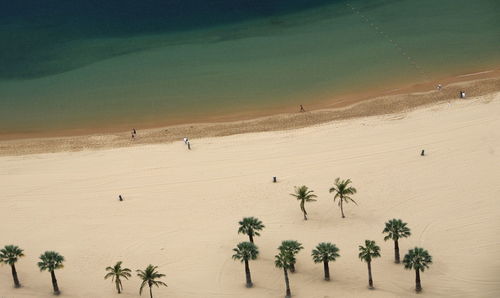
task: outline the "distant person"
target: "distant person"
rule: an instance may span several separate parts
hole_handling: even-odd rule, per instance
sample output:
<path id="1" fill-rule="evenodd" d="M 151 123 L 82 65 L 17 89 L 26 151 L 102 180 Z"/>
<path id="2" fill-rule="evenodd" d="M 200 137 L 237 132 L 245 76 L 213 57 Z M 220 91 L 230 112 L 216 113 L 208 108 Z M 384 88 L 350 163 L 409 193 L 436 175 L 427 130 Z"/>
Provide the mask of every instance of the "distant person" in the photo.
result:
<path id="1" fill-rule="evenodd" d="M 135 136 L 136 134 L 136 129 L 134 127 L 132 132 Z"/>
<path id="2" fill-rule="evenodd" d="M 421 152 L 421 156 L 424 156 L 425 155 L 425 151 L 423 149 Z"/>
<path id="3" fill-rule="evenodd" d="M 135 139 L 135 134 L 133 133 L 131 133 L 131 138 L 134 139 Z"/>
<path id="4" fill-rule="evenodd" d="M 438 84 L 437 87 L 437 88 L 440 92 L 442 88 L 442 84 Z"/>
<path id="5" fill-rule="evenodd" d="M 302 104 L 300 106 L 300 112 L 305 112 L 305 110 Z"/>
<path id="6" fill-rule="evenodd" d="M 187 141 L 188 150 L 191 150 L 191 146 L 189 141 Z"/>
<path id="7" fill-rule="evenodd" d="M 462 98 L 465 99 L 466 98 L 466 94 L 465 91 L 462 91 Z"/>
<path id="8" fill-rule="evenodd" d="M 185 136 L 183 140 L 186 145 L 188 142 L 188 138 L 186 137 Z"/>
<path id="9" fill-rule="evenodd" d="M 123 201 L 123 199 L 122 195 L 119 195 L 119 201 Z"/>

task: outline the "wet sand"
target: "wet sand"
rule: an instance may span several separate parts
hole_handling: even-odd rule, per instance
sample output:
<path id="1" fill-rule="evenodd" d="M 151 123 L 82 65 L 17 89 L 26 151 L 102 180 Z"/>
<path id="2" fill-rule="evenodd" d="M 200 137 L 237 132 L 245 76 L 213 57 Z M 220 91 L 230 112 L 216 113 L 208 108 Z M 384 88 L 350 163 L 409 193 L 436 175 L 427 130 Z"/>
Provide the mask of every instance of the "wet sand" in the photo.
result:
<path id="1" fill-rule="evenodd" d="M 53 137 L 49 135 L 41 138 L 26 138 L 26 135 L 14 135 L 4 134 L 0 136 L 0 155 L 18 155 L 49 152 L 89 150 L 170 142 L 187 137 L 192 138 L 223 136 L 242 133 L 294 129 L 323 123 L 331 121 L 358 117 L 405 112 L 423 105 L 459 100 L 458 95 L 459 90 L 466 90 L 468 98 L 488 94 L 500 90 L 500 70 L 493 70 L 484 72 L 474 73 L 448 78 L 425 84 L 417 85 L 385 91 L 380 90 L 367 93 L 350 94 L 343 97 L 305 106 L 307 113 L 298 113 L 298 106 L 285 109 L 268 110 L 264 112 L 273 114 L 269 116 L 262 116 L 261 112 L 253 114 L 246 113 L 200 119 L 196 123 L 173 125 L 157 128 L 150 127 L 159 127 L 160 123 L 153 123 L 144 127 L 135 127 L 139 132 L 136 138 L 132 139 L 130 132 L 132 128 L 117 127 L 106 133 L 92 133 L 92 130 L 74 131 L 60 131 L 61 136 Z M 441 91 L 435 90 L 438 82 L 444 86 Z M 385 94 L 374 98 L 373 93 Z"/>

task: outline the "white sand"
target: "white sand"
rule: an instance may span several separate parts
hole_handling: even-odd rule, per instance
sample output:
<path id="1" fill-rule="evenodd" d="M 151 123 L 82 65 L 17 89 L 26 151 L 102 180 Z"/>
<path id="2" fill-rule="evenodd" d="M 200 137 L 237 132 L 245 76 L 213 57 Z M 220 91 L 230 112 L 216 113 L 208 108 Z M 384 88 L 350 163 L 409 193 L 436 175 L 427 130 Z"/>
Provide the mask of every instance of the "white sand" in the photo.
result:
<path id="1" fill-rule="evenodd" d="M 217 138 L 192 140 L 193 150 L 188 152 L 182 142 L 107 150 L 5 157 L 0 157 L 1 211 L 0 246 L 13 243 L 25 249 L 26 256 L 17 265 L 23 288 L 13 289 L 9 266 L 0 266 L 0 297 L 51 297 L 50 275 L 37 269 L 36 260 L 44 250 L 56 250 L 66 257 L 65 268 L 56 272 L 63 297 L 137 297 L 140 280 L 135 276 L 124 283 L 125 293 L 117 296 L 112 281 L 104 280 L 105 268 L 119 260 L 132 269 L 144 269 L 149 263 L 159 265 L 169 288 L 154 289 L 155 297 L 278 297 L 284 296 L 283 272 L 274 268 L 273 259 L 281 239 L 298 239 L 306 248 L 298 255 L 297 272 L 289 276 L 294 297 L 414 297 L 414 272 L 393 263 L 393 242 L 383 242 L 382 230 L 385 221 L 395 217 L 408 222 L 414 236 L 400 242 L 402 254 L 416 245 L 426 248 L 434 258 L 434 264 L 422 275 L 423 297 L 500 297 L 500 94 L 474 99 L 426 108 L 407 114 L 357 119 L 290 131 L 248 134 Z M 247 237 L 237 234 L 237 222 L 244 216 L 257 216 L 267 227 L 256 241 L 261 253 L 259 259 L 250 263 L 255 288 L 244 288 L 244 266 L 231 259 L 232 248 Z M 360 206 L 348 205 L 345 210 L 347 218 L 341 219 L 339 210 L 328 190 L 337 176 L 352 179 L 359 192 L 355 197 Z M 341 257 L 331 267 L 332 282 L 323 282 L 322 265 L 311 262 L 310 250 L 321 241 L 331 241 L 339 246 Z M 382 257 L 373 262 L 375 291 L 367 290 L 367 268 L 357 257 L 358 247 L 365 239 L 374 239 L 382 247 Z M 295 185 L 303 184 L 313 188 L 319 196 L 318 202 L 306 205 L 311 220 L 304 222 L 297 202 L 289 194 Z M 278 176 L 279 184 L 271 183 L 272 176 Z M 118 193 L 124 196 L 125 202 L 117 202 Z M 425 149 L 428 155 L 420 158 L 420 149 Z"/>

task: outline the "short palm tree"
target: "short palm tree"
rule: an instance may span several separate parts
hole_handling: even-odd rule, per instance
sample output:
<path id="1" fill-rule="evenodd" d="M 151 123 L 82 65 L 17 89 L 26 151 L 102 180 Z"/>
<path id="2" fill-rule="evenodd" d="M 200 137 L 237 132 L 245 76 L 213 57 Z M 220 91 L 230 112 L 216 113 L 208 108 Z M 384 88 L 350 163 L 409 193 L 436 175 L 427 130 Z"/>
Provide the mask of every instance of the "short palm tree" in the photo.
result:
<path id="1" fill-rule="evenodd" d="M 142 281 L 139 292 L 141 296 L 142 294 L 143 288 L 147 285 L 149 286 L 150 294 L 150 298 L 153 298 L 152 289 L 153 285 L 157 287 L 162 286 L 167 286 L 167 284 L 161 281 L 157 280 L 165 276 L 165 275 L 157 272 L 156 270 L 159 266 L 154 266 L 150 264 L 147 267 L 144 271 L 140 270 L 137 270 L 137 275 Z"/>
<path id="2" fill-rule="evenodd" d="M 322 242 L 318 244 L 315 249 L 312 250 L 312 255 L 314 263 L 323 263 L 324 267 L 324 280 L 328 281 L 330 280 L 329 265 L 329 261 L 335 261 L 340 255 L 338 254 L 339 250 L 335 244 Z"/>
<path id="3" fill-rule="evenodd" d="M 13 245 L 7 245 L 2 249 L 0 251 L 0 263 L 3 263 L 11 266 L 12 275 L 15 287 L 18 289 L 21 285 L 19 281 L 16 269 L 15 264 L 19 259 L 20 258 L 24 256 L 23 252 L 24 251 L 17 246 Z"/>
<path id="4" fill-rule="evenodd" d="M 57 281 L 55 274 L 55 270 L 63 268 L 64 257 L 58 253 L 54 251 L 47 251 L 39 256 L 41 261 L 37 263 L 41 271 L 49 271 L 51 275 L 52 282 L 54 294 L 58 295 L 60 293 Z"/>
<path id="5" fill-rule="evenodd" d="M 338 197 L 339 201 L 338 205 L 340 206 L 341 210 L 342 218 L 346 218 L 345 217 L 343 210 L 343 203 L 347 203 L 350 201 L 357 205 L 357 204 L 351 197 L 351 195 L 353 195 L 357 192 L 356 188 L 350 186 L 348 185 L 352 182 L 351 181 L 350 179 L 344 180 L 340 180 L 340 178 L 336 178 L 334 182 L 335 186 L 331 187 L 329 191 L 331 193 L 335 193 L 334 199 L 334 203 Z"/>
<path id="6" fill-rule="evenodd" d="M 282 251 L 281 250 L 279 254 L 275 256 L 275 267 L 283 269 L 284 273 L 285 283 L 286 289 L 285 298 L 290 298 L 291 296 L 290 284 L 289 282 L 288 271 L 291 267 L 290 266 L 292 259 L 293 258 L 290 253 Z"/>
<path id="7" fill-rule="evenodd" d="M 420 276 L 420 271 L 424 272 L 427 267 L 428 269 L 430 264 L 432 264 L 432 258 L 427 251 L 422 248 L 415 247 L 415 248 L 410 250 L 404 257 L 403 261 L 405 268 L 410 270 L 414 269 L 416 274 L 416 291 L 419 292 L 422 290 Z"/>
<path id="8" fill-rule="evenodd" d="M 408 238 L 411 234 L 410 230 L 407 226 L 407 223 L 403 222 L 399 219 L 392 219 L 385 223 L 385 227 L 383 233 L 388 234 L 384 237 L 384 241 L 391 239 L 394 241 L 395 263 L 400 263 L 400 259 L 399 246 L 398 240 L 402 238 Z"/>
<path id="9" fill-rule="evenodd" d="M 249 288 L 253 286 L 252 280 L 251 279 L 251 275 L 249 267 L 249 260 L 255 260 L 259 254 L 258 249 L 256 245 L 250 242 L 241 242 L 232 250 L 236 253 L 231 257 L 235 260 L 239 260 L 245 264 L 246 283 L 246 287 Z"/>
<path id="10" fill-rule="evenodd" d="M 118 294 L 120 294 L 123 289 L 121 278 L 127 279 L 132 276 L 131 275 L 131 270 L 128 268 L 122 268 L 122 261 L 118 261 L 114 266 L 110 266 L 105 269 L 108 273 L 104 276 L 104 280 L 105 279 L 111 278 L 112 280 L 115 284 Z"/>
<path id="11" fill-rule="evenodd" d="M 295 266 L 296 260 L 295 255 L 303 249 L 303 248 L 302 244 L 295 240 L 283 240 L 281 246 L 280 244 L 279 250 L 284 252 L 290 256 L 289 264 L 290 266 L 290 270 L 293 274 L 295 271 Z"/>
<path id="12" fill-rule="evenodd" d="M 305 202 L 313 202 L 317 200 L 313 199 L 317 197 L 314 193 L 313 195 L 314 190 L 309 190 L 307 186 L 303 185 L 305 186 L 295 187 L 295 193 L 294 193 L 290 195 L 296 198 L 296 199 L 300 201 L 300 208 L 304 215 L 304 220 L 307 220 L 307 213 L 305 209 Z"/>
<path id="13" fill-rule="evenodd" d="M 369 286 L 372 290 L 373 288 L 373 282 L 371 268 L 371 262 L 373 258 L 380 257 L 380 247 L 376 245 L 375 241 L 369 240 L 365 240 L 365 246 L 359 246 L 359 257 L 361 260 L 366 262 L 368 266 Z"/>
<path id="14" fill-rule="evenodd" d="M 260 233 L 257 231 L 260 231 L 265 227 L 260 220 L 254 217 L 244 217 L 239 223 L 240 226 L 238 230 L 238 234 L 243 233 L 241 234 L 245 234 L 249 236 L 249 240 L 252 244 L 254 242 L 253 239 L 254 236 L 260 236 Z"/>

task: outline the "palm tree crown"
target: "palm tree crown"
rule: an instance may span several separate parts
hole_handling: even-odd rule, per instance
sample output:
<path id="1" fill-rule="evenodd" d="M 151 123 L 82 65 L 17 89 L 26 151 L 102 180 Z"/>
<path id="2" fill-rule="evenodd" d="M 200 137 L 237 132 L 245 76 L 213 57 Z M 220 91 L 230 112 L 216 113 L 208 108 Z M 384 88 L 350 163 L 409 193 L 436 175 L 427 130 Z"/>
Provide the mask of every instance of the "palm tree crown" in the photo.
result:
<path id="1" fill-rule="evenodd" d="M 40 269 L 40 271 L 47 271 L 52 272 L 56 270 L 57 269 L 63 268 L 64 257 L 58 253 L 54 251 L 46 251 L 38 258 L 42 261 L 38 262 L 38 266 Z"/>
<path id="2" fill-rule="evenodd" d="M 252 242 L 253 244 L 253 236 L 260 236 L 260 233 L 257 231 L 260 231 L 265 227 L 262 222 L 258 219 L 254 217 L 244 217 L 239 223 L 240 226 L 238 230 L 239 235 L 240 233 L 248 235 L 251 243 Z"/>
<path id="3" fill-rule="evenodd" d="M 137 270 L 137 275 L 142 281 L 140 288 L 140 295 L 142 294 L 142 290 L 147 284 L 151 289 L 153 285 L 157 287 L 162 286 L 167 286 L 167 284 L 161 281 L 157 280 L 165 276 L 165 274 L 158 273 L 156 270 L 159 266 L 154 266 L 150 264 L 147 267 L 144 271 L 140 270 Z"/>
<path id="4" fill-rule="evenodd" d="M 339 250 L 336 246 L 335 244 L 322 242 L 324 243 L 322 243 L 318 244 L 315 249 L 312 250 L 312 254 L 313 260 L 315 263 L 319 263 L 327 261 L 335 261 L 337 257 L 341 256 L 338 254 Z"/>
<path id="5" fill-rule="evenodd" d="M 295 240 L 283 240 L 281 244 L 278 249 L 285 254 L 289 256 L 289 263 L 291 272 L 295 272 L 295 266 L 296 260 L 295 255 L 303 249 L 303 248 L 302 244 Z"/>
<path id="6" fill-rule="evenodd" d="M 359 246 L 359 258 L 363 261 L 367 262 L 371 262 L 373 258 L 380 257 L 380 247 L 376 245 L 375 241 L 371 240 L 365 240 L 365 246 Z"/>
<path id="7" fill-rule="evenodd" d="M 432 256 L 429 255 L 428 251 L 422 248 L 415 247 L 414 249 L 409 250 L 407 254 L 404 256 L 403 263 L 405 267 L 405 269 L 407 269 L 412 270 L 410 269 L 418 270 L 423 272 L 426 268 L 429 268 L 429 265 L 432 264 Z"/>
<path id="8" fill-rule="evenodd" d="M 307 220 L 307 213 L 305 209 L 305 202 L 313 202 L 317 200 L 313 199 L 317 197 L 314 193 L 313 195 L 314 190 L 309 190 L 307 186 L 304 185 L 299 187 L 295 187 L 295 193 L 289 195 L 294 196 L 297 200 L 301 201 L 300 205 L 301 211 L 302 211 L 304 215 L 304 219 Z"/>
<path id="9" fill-rule="evenodd" d="M 342 218 L 345 218 L 343 211 L 343 202 L 347 203 L 350 201 L 357 205 L 357 204 L 351 197 L 351 195 L 353 195 L 357 192 L 356 188 L 350 186 L 348 185 L 352 182 L 350 179 L 344 180 L 340 180 L 340 178 L 336 178 L 334 182 L 334 186 L 330 188 L 329 192 L 331 193 L 335 193 L 334 199 L 334 203 L 338 197 L 339 198 L 339 202 L 338 204 L 341 208 Z"/>
<path id="10" fill-rule="evenodd" d="M 231 257 L 235 260 L 239 260 L 242 262 L 250 260 L 254 260 L 257 258 L 258 254 L 258 249 L 256 245 L 250 242 L 241 242 L 233 250 L 236 253 Z"/>
<path id="11" fill-rule="evenodd" d="M 114 281 L 118 292 L 119 294 L 123 288 L 121 280 L 121 278 L 127 279 L 132 276 L 131 275 L 131 270 L 128 268 L 122 268 L 122 261 L 118 261 L 114 266 L 108 266 L 105 270 L 109 272 L 104 276 L 104 279 L 112 278 L 113 283 Z"/>
<path id="12" fill-rule="evenodd" d="M 24 257 L 23 250 L 17 246 L 13 245 L 7 245 L 2 249 L 0 251 L 0 262 L 5 264 L 12 265 L 16 263 L 19 259 L 19 258 Z"/>
<path id="13" fill-rule="evenodd" d="M 383 231 L 383 233 L 384 233 L 388 234 L 384 237 L 385 242 L 386 241 L 390 239 L 397 241 L 399 239 L 409 237 L 411 234 L 410 230 L 407 226 L 407 223 L 404 222 L 400 219 L 392 219 L 385 223 L 385 227 Z"/>

